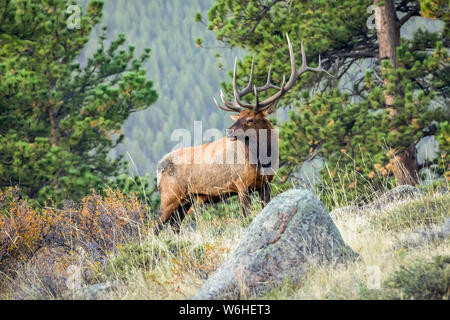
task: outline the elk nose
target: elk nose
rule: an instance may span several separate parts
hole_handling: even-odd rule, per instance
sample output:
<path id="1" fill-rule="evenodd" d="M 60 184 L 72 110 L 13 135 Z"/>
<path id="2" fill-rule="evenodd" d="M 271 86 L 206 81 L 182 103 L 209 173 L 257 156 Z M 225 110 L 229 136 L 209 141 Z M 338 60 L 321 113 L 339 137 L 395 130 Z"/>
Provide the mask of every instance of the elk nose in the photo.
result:
<path id="1" fill-rule="evenodd" d="M 233 131 L 232 129 L 226 129 L 225 131 L 227 139 L 228 138 L 232 137 Z"/>

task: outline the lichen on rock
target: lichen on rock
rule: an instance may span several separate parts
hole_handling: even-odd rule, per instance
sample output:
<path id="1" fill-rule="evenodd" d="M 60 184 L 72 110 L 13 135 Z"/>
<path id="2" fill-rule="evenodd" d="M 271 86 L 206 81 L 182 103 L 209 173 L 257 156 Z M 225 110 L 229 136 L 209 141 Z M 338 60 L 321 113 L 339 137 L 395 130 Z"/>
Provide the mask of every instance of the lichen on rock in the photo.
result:
<path id="1" fill-rule="evenodd" d="M 327 210 L 317 197 L 308 190 L 292 189 L 274 198 L 255 218 L 244 234 L 236 250 L 229 256 L 225 262 L 206 282 L 194 299 L 221 299 L 240 298 L 259 293 L 269 286 L 277 285 L 286 277 L 298 279 L 305 275 L 310 266 L 326 263 L 338 263 L 358 256 L 350 248 L 346 246 L 339 232 Z"/>

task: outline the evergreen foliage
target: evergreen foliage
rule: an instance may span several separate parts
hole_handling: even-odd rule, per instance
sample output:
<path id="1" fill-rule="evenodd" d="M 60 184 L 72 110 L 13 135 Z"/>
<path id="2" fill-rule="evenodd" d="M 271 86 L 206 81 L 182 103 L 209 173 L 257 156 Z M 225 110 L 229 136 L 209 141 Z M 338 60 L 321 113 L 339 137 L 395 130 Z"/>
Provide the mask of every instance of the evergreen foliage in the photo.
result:
<path id="1" fill-rule="evenodd" d="M 157 95 L 152 82 L 146 78 L 146 72 L 142 67 L 149 57 L 150 50 L 146 49 L 139 57 L 135 57 L 135 47 L 124 48 L 125 36 L 121 35 L 106 45 L 106 28 L 103 28 L 98 40 L 98 47 L 87 59 L 83 66 L 75 61 L 88 42 L 90 33 L 101 17 L 103 4 L 98 1 L 91 1 L 80 17 L 79 28 L 68 28 L 71 13 L 66 9 L 75 2 L 63 0 L 27 1 L 5 0 L 0 2 L 0 126 L 0 187 L 19 186 L 22 193 L 43 203 L 48 200 L 77 199 L 88 193 L 91 188 L 102 189 L 123 171 L 125 164 L 121 157 L 112 160 L 107 154 L 124 139 L 120 128 L 132 112 L 145 109 L 156 101 Z"/>
<path id="2" fill-rule="evenodd" d="M 394 299 L 400 297 L 406 300 L 448 300 L 450 289 L 450 256 L 446 255 L 433 257 L 431 261 L 417 258 L 411 265 L 406 266 L 402 265 L 399 270 L 396 271 L 384 282 L 388 292 L 388 298 Z"/>
<path id="3" fill-rule="evenodd" d="M 262 84 L 271 63 L 275 81 L 281 82 L 282 76 L 290 73 L 289 56 L 285 38 L 287 32 L 300 60 L 300 41 L 304 40 L 309 64 L 314 65 L 321 54 L 322 65 L 336 76 L 332 80 L 324 74 L 307 74 L 298 82 L 297 88 L 285 96 L 281 104 L 285 106 L 295 103 L 295 111 L 291 112 L 289 121 L 281 125 L 280 144 L 281 164 L 285 166 L 280 172 L 281 179 L 286 178 L 295 173 L 304 161 L 314 156 L 327 159 L 321 178 L 343 184 L 350 200 L 353 194 L 367 192 L 366 187 L 380 189 L 393 172 L 393 157 L 418 142 L 422 137 L 439 134 L 446 135 L 444 122 L 448 120 L 450 60 L 448 56 L 448 5 L 440 1 L 395 1 L 399 18 L 405 17 L 402 31 L 417 25 L 424 25 L 418 15 L 442 20 L 444 29 L 429 31 L 421 28 L 411 37 L 403 37 L 401 43 L 397 48 L 397 65 L 395 69 L 385 60 L 379 61 L 376 29 L 370 27 L 370 6 L 374 4 L 372 0 L 349 1 L 265 1 L 255 0 L 241 1 L 217 0 L 208 13 L 208 28 L 214 31 L 218 39 L 231 47 L 237 46 L 247 48 L 252 53 L 241 61 L 238 69 L 240 85 L 244 87 L 251 60 L 251 54 L 255 56 L 257 78 Z M 441 136 L 440 152 L 443 159 L 449 151 Z M 386 94 L 395 97 L 393 104 L 388 106 L 385 100 Z M 439 174 L 450 169 L 441 163 Z M 227 84 L 225 88 L 229 93 L 231 86 Z M 301 87 L 308 90 L 300 94 Z M 445 130 L 438 133 L 440 126 Z"/>

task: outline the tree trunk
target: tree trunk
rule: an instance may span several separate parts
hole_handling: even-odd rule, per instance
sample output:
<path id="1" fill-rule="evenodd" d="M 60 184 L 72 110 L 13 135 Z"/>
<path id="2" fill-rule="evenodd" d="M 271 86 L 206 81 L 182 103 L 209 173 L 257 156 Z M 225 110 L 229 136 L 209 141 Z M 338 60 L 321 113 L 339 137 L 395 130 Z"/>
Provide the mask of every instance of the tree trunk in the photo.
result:
<path id="1" fill-rule="evenodd" d="M 400 25 L 396 13 L 394 1 L 390 0 L 374 0 L 374 4 L 378 7 L 375 11 L 375 20 L 376 24 L 379 49 L 379 59 L 388 59 L 394 68 L 396 67 L 396 48 L 400 43 Z M 380 6 L 380 2 L 385 5 Z"/>
<path id="2" fill-rule="evenodd" d="M 419 168 L 417 160 L 416 143 L 412 143 L 407 149 L 400 152 L 396 153 L 390 161 L 390 165 L 389 166 L 396 180 L 397 185 L 414 185 L 418 184 L 419 180 L 418 173 Z"/>
<path id="3" fill-rule="evenodd" d="M 374 0 L 374 3 L 377 7 L 375 11 L 375 18 L 379 51 L 379 56 L 380 60 L 389 59 L 391 65 L 395 68 L 397 64 L 396 61 L 396 47 L 400 45 L 400 25 L 396 13 L 394 2 L 393 0 Z M 385 100 L 388 107 L 392 105 L 395 98 L 386 94 L 385 95 Z M 388 84 L 386 78 L 384 81 L 384 85 Z M 378 5 L 382 2 L 382 6 Z"/>
<path id="4" fill-rule="evenodd" d="M 50 139 L 52 145 L 54 148 L 57 144 L 56 126 L 56 122 L 53 111 L 49 107 L 48 113 L 50 121 L 51 136 Z"/>
<path id="5" fill-rule="evenodd" d="M 401 25 L 397 16 L 394 1 L 392 0 L 374 0 L 374 3 L 377 7 L 375 11 L 375 19 L 377 31 L 377 35 L 379 50 L 379 56 L 380 60 L 388 59 L 393 68 L 397 67 L 396 51 L 396 47 L 400 45 L 400 33 Z M 390 168 L 396 179 L 397 185 L 402 185 L 406 184 L 415 185 L 418 183 L 418 167 L 416 151 L 416 144 L 412 143 L 407 149 L 399 152 L 394 155 L 390 162 Z M 384 93 L 386 108 L 388 110 L 390 119 L 394 118 L 396 114 L 396 110 L 392 107 L 395 97 Z M 385 87 L 387 84 L 387 79 L 383 79 Z"/>

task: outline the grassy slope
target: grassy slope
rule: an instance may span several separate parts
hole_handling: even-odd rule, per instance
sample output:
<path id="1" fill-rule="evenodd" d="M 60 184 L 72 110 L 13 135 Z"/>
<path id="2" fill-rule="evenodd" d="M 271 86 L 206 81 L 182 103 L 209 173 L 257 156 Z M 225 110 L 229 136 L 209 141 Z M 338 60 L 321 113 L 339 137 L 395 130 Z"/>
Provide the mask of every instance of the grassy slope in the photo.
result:
<path id="1" fill-rule="evenodd" d="M 404 245 L 399 242 L 402 236 L 418 229 L 431 229 L 449 216 L 450 195 L 429 195 L 421 199 L 400 204 L 380 212 L 369 212 L 364 215 L 346 213 L 333 218 L 344 239 L 361 256 L 358 261 L 332 267 L 314 267 L 301 282 L 293 282 L 288 279 L 280 286 L 265 293 L 262 299 L 378 299 L 401 298 L 448 298 L 448 292 L 443 295 L 442 290 L 447 291 L 450 286 L 450 258 L 432 265 L 427 262 L 440 255 L 450 256 L 450 238 L 433 241 L 424 241 L 410 245 Z M 183 223 L 180 234 L 174 234 L 168 227 L 157 237 L 148 234 L 148 226 L 141 224 L 138 240 L 126 240 L 109 252 L 106 267 L 99 267 L 92 259 L 87 263 L 89 271 L 95 274 L 92 283 L 110 282 L 115 284 L 114 289 L 102 295 L 103 299 L 184 299 L 193 297 L 210 274 L 221 265 L 228 255 L 238 244 L 243 232 L 261 207 L 257 200 L 253 201 L 252 216 L 246 219 L 242 218 L 236 199 L 215 206 L 196 207 Z M 22 278 L 0 286 L 0 299 L 12 298 L 16 287 L 39 287 L 46 279 L 31 279 L 26 273 Z M 129 205 L 113 196 L 100 201 L 102 209 L 105 205 L 109 213 L 122 212 L 116 208 Z M 89 298 L 77 293 L 73 295 L 44 297 L 32 294 L 26 298 Z M 105 234 L 112 233 L 107 225 L 98 232 Z M 45 268 L 54 269 L 51 264 Z M 132 207 L 139 208 L 136 202 Z M 48 259 L 42 262 L 48 265 Z M 95 209 L 92 214 L 97 217 Z"/>
<path id="2" fill-rule="evenodd" d="M 334 219 L 345 241 L 361 255 L 359 261 L 331 268 L 323 267 L 313 269 L 302 283 L 293 283 L 287 279 L 283 285 L 268 292 L 261 298 L 274 299 L 364 299 L 403 298 L 402 290 L 389 289 L 386 282 L 400 266 L 412 266 L 417 259 L 427 261 L 438 255 L 450 255 L 450 239 L 431 242 L 424 242 L 419 245 L 405 248 L 397 246 L 400 236 L 416 229 L 428 228 L 434 223 L 440 223 L 445 217 L 449 217 L 450 195 L 433 197 L 427 196 L 422 199 L 406 203 L 387 211 L 369 213 L 363 218 L 350 214 Z M 249 221 L 242 221 L 236 203 L 217 209 L 197 209 L 194 213 L 184 224 L 180 235 L 175 235 L 168 229 L 157 239 L 150 238 L 138 244 L 128 245 L 122 248 L 122 253 L 116 257 L 107 272 L 102 275 L 105 280 L 122 282 L 118 289 L 105 298 L 135 299 L 178 299 L 192 297 L 204 281 L 208 273 L 215 269 L 224 261 L 226 254 L 236 247 L 241 235 Z M 144 247 L 148 254 L 138 257 L 135 253 Z M 253 212 L 257 212 L 260 205 L 256 205 Z M 379 285 L 380 289 L 370 289 Z M 220 211 L 222 216 L 216 216 Z"/>
<path id="3" fill-rule="evenodd" d="M 312 271 L 303 283 L 292 283 L 288 281 L 280 288 L 275 289 L 267 294 L 264 298 L 283 299 L 351 299 L 402 298 L 402 290 L 392 290 L 387 287 L 387 280 L 392 278 L 393 274 L 403 266 L 409 267 L 417 260 L 427 261 L 438 255 L 450 255 L 450 239 L 439 241 L 429 242 L 425 241 L 419 245 L 408 247 L 402 247 L 399 242 L 403 235 L 417 229 L 429 228 L 431 219 L 435 222 L 439 222 L 450 215 L 449 209 L 450 195 L 433 198 L 429 196 L 422 199 L 406 203 L 387 211 L 379 212 L 372 212 L 363 217 L 359 217 L 349 214 L 334 219 L 346 243 L 361 255 L 359 261 L 332 268 L 318 268 Z M 422 210 L 422 216 L 418 217 L 414 212 Z M 422 217 L 434 217 L 429 220 Z M 371 289 L 379 285 L 379 289 Z M 379 282 L 376 280 L 379 274 Z"/>

